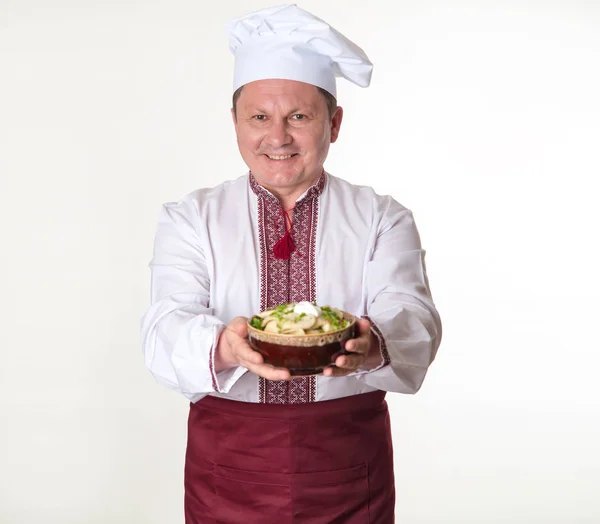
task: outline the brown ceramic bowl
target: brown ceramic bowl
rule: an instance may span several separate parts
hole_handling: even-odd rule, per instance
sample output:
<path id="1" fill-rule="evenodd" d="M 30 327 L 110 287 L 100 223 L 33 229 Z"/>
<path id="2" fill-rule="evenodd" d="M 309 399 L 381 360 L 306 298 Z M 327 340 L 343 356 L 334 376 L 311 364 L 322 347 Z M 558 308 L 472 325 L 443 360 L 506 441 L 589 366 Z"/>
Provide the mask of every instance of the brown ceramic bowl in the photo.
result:
<path id="1" fill-rule="evenodd" d="M 349 353 L 344 350 L 345 341 L 355 337 L 356 329 L 356 317 L 342 311 L 344 317 L 350 323 L 342 329 L 321 334 L 299 335 L 290 335 L 270 333 L 254 328 L 248 320 L 249 345 L 263 356 L 265 362 L 276 367 L 287 368 L 292 376 L 298 376 L 320 374 L 324 368 L 333 364 L 338 356 Z"/>

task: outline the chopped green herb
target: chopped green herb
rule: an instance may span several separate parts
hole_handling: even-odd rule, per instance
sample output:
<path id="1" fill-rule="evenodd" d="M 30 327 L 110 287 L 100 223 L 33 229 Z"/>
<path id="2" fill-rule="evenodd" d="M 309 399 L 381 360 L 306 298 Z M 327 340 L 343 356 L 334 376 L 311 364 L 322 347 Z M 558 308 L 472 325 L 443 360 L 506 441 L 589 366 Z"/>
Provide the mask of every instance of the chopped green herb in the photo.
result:
<path id="1" fill-rule="evenodd" d="M 294 314 L 294 309 L 295 303 L 291 302 L 278 305 L 272 308 L 268 318 L 277 320 L 273 327 L 277 326 L 278 331 L 282 329 L 282 324 L 291 320 L 293 322 L 300 320 L 307 316 L 307 313 Z M 327 306 L 322 306 L 320 315 L 330 326 L 330 330 L 336 331 L 345 327 L 349 324 L 349 321 L 342 316 L 337 310 Z M 255 316 L 250 319 L 250 325 L 256 329 L 264 330 L 264 322 L 268 319 Z M 321 326 L 315 331 L 319 333 L 325 333 Z M 312 304 L 318 307 L 316 301 L 313 301 Z"/>
<path id="2" fill-rule="evenodd" d="M 321 310 L 323 318 L 329 322 L 335 330 L 341 329 L 347 325 L 347 321 L 345 319 L 341 318 L 337 315 L 335 311 L 333 311 L 331 307 L 327 306 L 322 306 Z"/>

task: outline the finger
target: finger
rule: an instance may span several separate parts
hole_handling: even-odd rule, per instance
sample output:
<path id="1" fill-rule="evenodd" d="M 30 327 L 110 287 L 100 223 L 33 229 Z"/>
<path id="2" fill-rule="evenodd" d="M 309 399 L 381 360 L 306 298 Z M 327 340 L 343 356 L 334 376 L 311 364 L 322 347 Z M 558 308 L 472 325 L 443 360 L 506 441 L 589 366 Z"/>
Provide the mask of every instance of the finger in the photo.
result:
<path id="1" fill-rule="evenodd" d="M 345 345 L 345 349 L 349 351 L 353 351 L 360 350 L 360 344 L 366 344 L 367 351 L 371 334 L 371 324 L 368 320 L 364 319 L 359 319 L 357 323 L 358 331 L 356 337 L 348 340 Z"/>
<path id="2" fill-rule="evenodd" d="M 246 317 L 240 317 L 235 317 L 228 326 L 227 328 L 237 335 L 238 337 L 242 338 L 246 338 L 248 334 L 247 324 L 248 320 Z"/>
<path id="3" fill-rule="evenodd" d="M 372 326 L 371 322 L 365 319 L 359 319 L 357 323 L 358 331 L 359 335 L 364 335 L 371 332 L 370 331 Z"/>
<path id="4" fill-rule="evenodd" d="M 327 366 L 323 371 L 323 376 L 328 377 L 340 377 L 345 376 L 352 372 L 351 370 L 347 369 L 339 368 L 335 366 Z"/>
<path id="5" fill-rule="evenodd" d="M 269 364 L 265 364 L 263 356 L 252 348 L 245 340 L 240 338 L 232 334 L 231 348 L 234 356 L 241 366 L 258 375 L 271 380 L 288 380 L 291 376 L 289 370 L 282 368 L 276 368 Z"/>
<path id="6" fill-rule="evenodd" d="M 244 366 L 246 368 L 250 369 L 250 366 L 262 366 L 265 361 L 262 355 L 256 351 L 251 349 L 250 353 L 246 353 L 238 354 L 237 357 L 240 366 Z"/>
<path id="7" fill-rule="evenodd" d="M 348 369 L 353 371 L 359 367 L 364 361 L 365 357 L 361 354 L 354 355 L 342 355 L 338 357 L 335 362 L 335 366 L 342 369 Z"/>
<path id="8" fill-rule="evenodd" d="M 250 347 L 248 343 L 243 339 L 235 338 L 231 343 L 232 352 L 235 358 L 245 367 L 248 366 L 244 364 L 260 365 L 264 363 L 264 360 L 261 354 Z"/>
<path id="9" fill-rule="evenodd" d="M 323 375 L 327 377 L 335 377 L 344 376 L 357 370 L 363 363 L 365 359 L 364 355 L 342 355 L 336 358 L 335 364 L 324 369 Z"/>
<path id="10" fill-rule="evenodd" d="M 266 379 L 276 381 L 283 380 L 287 380 L 291 379 L 291 375 L 288 369 L 282 368 L 277 368 L 271 365 L 267 364 L 262 364 L 258 365 L 252 364 L 248 364 L 250 365 L 246 368 L 253 373 Z"/>
<path id="11" fill-rule="evenodd" d="M 369 349 L 369 337 L 365 336 L 361 336 L 361 337 L 353 339 L 348 340 L 344 346 L 344 350 L 355 353 L 367 354 Z"/>

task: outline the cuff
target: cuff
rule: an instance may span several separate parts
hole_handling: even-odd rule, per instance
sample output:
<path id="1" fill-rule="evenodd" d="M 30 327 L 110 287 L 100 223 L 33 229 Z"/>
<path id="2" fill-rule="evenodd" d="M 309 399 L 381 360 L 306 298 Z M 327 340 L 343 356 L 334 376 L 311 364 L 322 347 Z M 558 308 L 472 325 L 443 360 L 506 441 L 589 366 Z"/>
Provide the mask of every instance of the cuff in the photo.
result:
<path id="1" fill-rule="evenodd" d="M 369 316 L 362 316 L 363 319 L 368 320 L 371 324 L 371 333 L 377 338 L 379 345 L 378 350 L 381 358 L 378 365 L 373 366 L 365 366 L 358 368 L 358 370 L 350 375 L 356 376 L 372 372 L 380 369 L 390 364 L 391 360 L 388 351 L 386 342 L 380 330 Z"/>
<path id="2" fill-rule="evenodd" d="M 237 380 L 248 371 L 246 368 L 239 366 L 221 371 L 217 373 L 215 367 L 215 352 L 222 332 L 224 327 L 220 329 L 215 329 L 212 344 L 209 355 L 209 365 L 212 381 L 212 387 L 215 392 L 222 393 L 228 393 Z"/>

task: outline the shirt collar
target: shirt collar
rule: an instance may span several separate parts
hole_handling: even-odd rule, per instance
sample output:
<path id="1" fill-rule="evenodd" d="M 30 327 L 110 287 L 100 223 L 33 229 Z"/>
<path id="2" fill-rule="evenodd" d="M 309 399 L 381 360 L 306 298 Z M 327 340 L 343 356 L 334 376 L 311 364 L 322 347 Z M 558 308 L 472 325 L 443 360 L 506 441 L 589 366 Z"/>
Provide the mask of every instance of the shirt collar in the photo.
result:
<path id="1" fill-rule="evenodd" d="M 301 203 L 318 197 L 322 193 L 326 183 L 327 175 L 324 170 L 322 174 L 315 184 L 310 187 L 297 199 L 296 204 L 297 205 Z M 249 183 L 252 190 L 257 196 L 259 198 L 264 198 L 277 200 L 277 198 L 269 191 L 258 183 L 252 173 L 249 171 Z"/>

